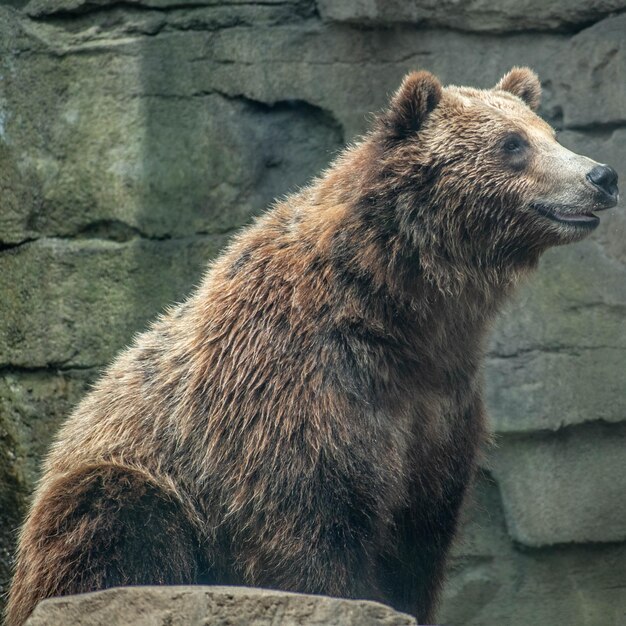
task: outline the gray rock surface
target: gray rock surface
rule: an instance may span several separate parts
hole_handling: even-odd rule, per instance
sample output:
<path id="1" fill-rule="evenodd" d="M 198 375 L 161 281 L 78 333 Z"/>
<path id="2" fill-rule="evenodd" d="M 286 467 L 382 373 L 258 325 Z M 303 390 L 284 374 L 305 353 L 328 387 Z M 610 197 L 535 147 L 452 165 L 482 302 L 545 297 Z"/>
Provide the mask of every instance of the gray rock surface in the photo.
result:
<path id="1" fill-rule="evenodd" d="M 516 541 L 531 546 L 536 546 L 565 543 L 606 542 L 626 541 L 626 476 L 624 458 L 626 447 L 626 424 L 615 428 L 604 424 L 594 424 L 577 430 L 568 429 L 550 436 L 537 436 L 525 438 L 502 438 L 491 458 L 493 473 L 500 487 L 509 534 Z"/>
<path id="2" fill-rule="evenodd" d="M 6 251 L 0 258 L 0 291 L 8 295 L 0 301 L 0 365 L 11 365 L 28 368 L 50 365 L 65 367 L 92 367 L 108 363 L 120 349 L 129 343 L 135 331 L 143 327 L 162 310 L 164 305 L 182 299 L 193 283 L 198 281 L 206 263 L 224 243 L 225 237 L 206 237 L 183 240 L 168 240 L 161 242 L 137 238 L 121 243 L 98 238 L 86 240 L 41 239 Z"/>
<path id="3" fill-rule="evenodd" d="M 626 74 L 626 13 L 604 20 L 579 33 L 571 39 L 568 54 L 560 58 L 558 66 L 560 70 L 555 84 L 563 94 L 562 104 L 563 122 L 566 127 L 585 127 L 593 124 L 607 126 L 626 123 L 626 82 L 623 78 Z"/>
<path id="4" fill-rule="evenodd" d="M 498 323 L 492 339 L 487 371 L 488 402 L 494 427 L 497 431 L 506 432 L 541 430 L 555 430 L 564 425 L 598 420 L 621 421 L 625 419 L 623 397 L 626 366 L 626 276 L 624 263 L 608 254 L 612 242 L 615 249 L 623 245 L 624 215 L 607 216 L 603 235 L 607 241 L 604 246 L 595 240 L 585 241 L 573 247 L 553 250 L 546 254 L 540 264 L 540 270 L 520 291 Z"/>
<path id="5" fill-rule="evenodd" d="M 27 626 L 64 626 L 71 624 L 78 626 L 126 626 L 151 626 L 155 624 L 166 624 L 170 626 L 203 626 L 209 623 L 213 626 L 318 626 L 406 626 L 417 625 L 412 617 L 396 612 L 384 605 L 372 602 L 350 600 L 241 587 L 199 587 L 150 587 L 118 588 L 100 592 L 47 600 L 39 604 L 27 622 Z"/>
<path id="6" fill-rule="evenodd" d="M 431 27 L 442 26 L 463 30 L 500 32 L 532 30 L 564 30 L 583 27 L 626 7 L 624 0 L 603 0 L 592 2 L 588 0 L 571 0 L 567 2 L 547 2 L 543 0 L 502 0 L 496 3 L 484 0 L 366 0 L 318 0 L 321 17 L 325 20 L 369 25 L 386 25 L 400 23 L 413 23 Z"/>
<path id="7" fill-rule="evenodd" d="M 466 520 L 449 569 L 448 580 L 438 618 L 440 624 L 471 626 L 503 624 L 511 626 L 578 624 L 589 626 L 622 625 L 626 620 L 626 595 L 623 590 L 626 577 L 626 544 L 571 544 L 552 547 L 529 549 L 510 542 L 502 509 L 497 484 L 487 477 L 480 477 L 472 501 L 466 512 Z"/>
<path id="8" fill-rule="evenodd" d="M 83 47 L 65 56 L 65 47 L 53 42 L 44 46 L 32 32 L 25 33 L 13 24 L 3 27 L 5 54 L 0 57 L 0 70 L 5 78 L 0 90 L 5 112 L 0 118 L 0 185 L 6 192 L 4 209 L 0 217 L 0 243 L 12 243 L 42 236 L 96 236 L 107 223 L 139 235 L 162 238 L 228 231 L 248 221 L 250 216 L 266 208 L 276 197 L 300 186 L 325 166 L 343 142 L 342 129 L 327 113 L 304 101 L 286 100 L 268 105 L 241 97 L 229 97 L 195 84 L 195 76 L 177 68 L 186 68 L 188 60 L 171 53 L 167 42 L 158 48 L 150 45 L 144 60 L 140 43 L 104 46 L 101 50 L 86 52 Z M 167 75 L 178 76 L 181 90 L 166 89 Z M 37 84 L 38 99 L 34 100 L 23 84 Z M 24 50 L 19 56 L 6 56 L 7 50 Z"/>

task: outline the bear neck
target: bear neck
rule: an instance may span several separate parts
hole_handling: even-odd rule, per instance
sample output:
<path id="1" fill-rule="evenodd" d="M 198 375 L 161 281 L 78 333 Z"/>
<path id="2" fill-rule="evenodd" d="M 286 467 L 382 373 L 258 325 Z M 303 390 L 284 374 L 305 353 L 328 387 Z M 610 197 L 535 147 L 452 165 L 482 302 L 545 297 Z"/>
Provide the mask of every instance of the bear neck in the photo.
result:
<path id="1" fill-rule="evenodd" d="M 386 167 L 378 143 L 370 140 L 347 150 L 321 180 L 307 192 L 308 203 L 313 205 L 308 213 L 316 224 L 311 231 L 328 242 L 330 256 L 339 272 L 366 286 L 370 298 L 379 297 L 394 303 L 398 311 L 424 318 L 440 316 L 443 309 L 479 327 L 487 325 L 517 284 L 537 263 L 539 253 L 527 252 L 517 258 L 498 255 L 490 258 L 455 240 L 442 221 L 437 219 L 438 207 L 429 205 L 428 180 L 412 180 L 410 185 Z"/>

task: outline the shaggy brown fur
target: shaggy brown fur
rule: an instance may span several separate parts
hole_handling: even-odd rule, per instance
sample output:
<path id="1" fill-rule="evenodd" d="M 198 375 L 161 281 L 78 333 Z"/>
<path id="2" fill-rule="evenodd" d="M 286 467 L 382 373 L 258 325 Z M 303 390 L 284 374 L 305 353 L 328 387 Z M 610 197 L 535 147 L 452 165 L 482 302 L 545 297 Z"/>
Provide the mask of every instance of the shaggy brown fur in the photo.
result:
<path id="1" fill-rule="evenodd" d="M 359 144 L 347 150 L 320 180 L 278 205 L 241 234 L 208 271 L 200 288 L 185 302 L 165 314 L 116 361 L 63 427 L 45 465 L 44 474 L 22 533 L 8 612 L 8 626 L 21 625 L 41 598 L 126 584 L 202 582 L 249 585 L 382 601 L 430 622 L 460 507 L 486 437 L 480 371 L 486 330 L 504 296 L 547 246 L 579 239 L 591 229 L 585 225 L 558 222 L 537 211 L 579 175 L 570 166 L 551 172 L 543 156 L 557 149 L 551 129 L 526 106 L 538 104 L 539 82 L 529 70 L 515 70 L 492 91 L 442 86 L 424 71 L 408 76 L 371 133 Z M 581 206 L 601 204 L 582 174 L 577 188 Z"/>

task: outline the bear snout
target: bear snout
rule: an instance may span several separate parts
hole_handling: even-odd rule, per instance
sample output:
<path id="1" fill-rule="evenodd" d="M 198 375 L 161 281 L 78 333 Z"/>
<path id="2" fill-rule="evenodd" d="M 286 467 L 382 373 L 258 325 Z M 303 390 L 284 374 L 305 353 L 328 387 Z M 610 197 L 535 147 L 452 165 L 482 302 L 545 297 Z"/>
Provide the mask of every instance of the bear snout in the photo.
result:
<path id="1" fill-rule="evenodd" d="M 613 168 L 607 165 L 600 164 L 594 167 L 586 176 L 587 179 L 601 194 L 606 205 L 601 208 L 609 208 L 614 207 L 617 203 L 619 198 L 618 187 L 618 174 Z"/>

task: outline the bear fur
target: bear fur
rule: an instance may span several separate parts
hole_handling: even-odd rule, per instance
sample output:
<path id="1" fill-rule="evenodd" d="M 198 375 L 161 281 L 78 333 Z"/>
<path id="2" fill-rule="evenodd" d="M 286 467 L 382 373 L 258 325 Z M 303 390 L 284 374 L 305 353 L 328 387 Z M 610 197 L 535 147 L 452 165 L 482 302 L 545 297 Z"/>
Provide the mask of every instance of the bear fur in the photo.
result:
<path id="1" fill-rule="evenodd" d="M 21 535 L 6 625 L 20 626 L 40 599 L 122 585 L 199 583 L 254 586 L 381 601 L 416 616 L 420 622 L 432 622 L 449 549 L 481 447 L 487 441 L 481 374 L 486 332 L 502 301 L 547 247 L 583 238 L 598 222 L 589 209 L 612 205 L 583 175 L 595 164 L 557 145 L 551 128 L 532 112 L 539 105 L 540 85 L 532 71 L 518 68 L 507 74 L 493 90 L 445 87 L 427 71 L 410 74 L 362 142 L 347 149 L 320 179 L 276 205 L 242 233 L 210 267 L 198 289 L 185 302 L 169 310 L 119 356 L 63 426 L 51 450 Z M 554 168 L 550 163 L 567 152 L 567 167 Z"/>

